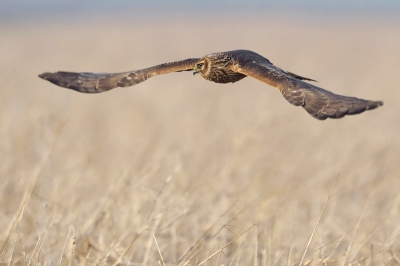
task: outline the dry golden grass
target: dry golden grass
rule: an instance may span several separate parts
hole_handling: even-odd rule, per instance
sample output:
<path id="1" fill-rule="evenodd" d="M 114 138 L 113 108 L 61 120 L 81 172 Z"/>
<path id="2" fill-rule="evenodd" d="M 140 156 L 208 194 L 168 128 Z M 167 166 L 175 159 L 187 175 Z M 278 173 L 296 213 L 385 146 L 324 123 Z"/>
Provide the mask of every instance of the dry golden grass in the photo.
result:
<path id="1" fill-rule="evenodd" d="M 0 76 L 2 87 L 0 91 L 0 190 L 0 261 L 4 264 L 39 265 L 211 265 L 296 265 L 303 257 L 303 265 L 398 265 L 400 261 L 400 156 L 399 53 L 400 33 L 398 21 L 363 21 L 327 22 L 272 17 L 268 19 L 251 18 L 244 23 L 236 19 L 216 18 L 200 23 L 195 19 L 145 21 L 50 23 L 4 25 L 0 26 Z M 386 105 L 377 110 L 339 120 L 317 121 L 300 108 L 292 106 L 273 88 L 249 78 L 235 84 L 218 85 L 184 72 L 157 77 L 131 88 L 117 89 L 100 95 L 86 95 L 63 89 L 37 78 L 39 72 L 60 70 L 114 72 L 136 69 L 170 61 L 238 48 L 253 49 L 284 69 L 318 80 L 320 86 L 338 93 L 374 100 L 383 100 Z"/>

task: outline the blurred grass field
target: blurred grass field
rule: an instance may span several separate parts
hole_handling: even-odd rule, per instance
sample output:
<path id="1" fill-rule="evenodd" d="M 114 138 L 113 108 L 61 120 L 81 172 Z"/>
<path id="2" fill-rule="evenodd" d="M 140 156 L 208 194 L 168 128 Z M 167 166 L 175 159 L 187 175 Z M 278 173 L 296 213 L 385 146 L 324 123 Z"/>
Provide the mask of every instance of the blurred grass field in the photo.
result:
<path id="1" fill-rule="evenodd" d="M 320 21 L 273 16 L 268 18 L 209 18 L 205 20 L 177 17 L 175 21 L 160 18 L 155 21 L 145 20 L 1 24 L 0 29 L 0 78 L 2 86 L 0 92 L 0 260 L 2 264 L 38 265 L 159 265 L 159 260 L 169 265 L 298 265 L 305 251 L 304 265 L 400 265 L 400 128 L 399 21 L 389 20 Z M 386 105 L 376 110 L 338 120 L 317 121 L 300 108 L 291 105 L 272 87 L 250 78 L 230 85 L 214 84 L 188 72 L 158 76 L 132 88 L 122 88 L 96 95 L 86 95 L 57 87 L 36 77 L 42 72 L 62 70 L 97 72 L 117 72 L 143 68 L 161 63 L 205 55 L 209 53 L 236 49 L 248 49 L 258 52 L 283 69 L 318 80 L 318 85 L 336 93 L 373 100 L 383 100 Z"/>

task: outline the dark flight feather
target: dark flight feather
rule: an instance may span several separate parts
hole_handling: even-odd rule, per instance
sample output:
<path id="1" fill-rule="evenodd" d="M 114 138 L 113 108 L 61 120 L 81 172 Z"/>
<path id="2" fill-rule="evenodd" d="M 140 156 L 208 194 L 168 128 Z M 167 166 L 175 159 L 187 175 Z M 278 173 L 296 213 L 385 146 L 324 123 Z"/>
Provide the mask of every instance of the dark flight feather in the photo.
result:
<path id="1" fill-rule="evenodd" d="M 193 70 L 195 63 L 200 59 L 196 58 L 191 58 L 185 60 L 163 64 L 144 69 L 119 73 L 89 73 L 83 72 L 79 73 L 75 72 L 69 72 L 61 71 L 53 73 L 42 73 L 39 77 L 59 86 L 80 92 L 87 93 L 98 93 L 107 91 L 119 87 L 129 87 L 140 83 L 154 76 L 174 72 Z"/>
<path id="2" fill-rule="evenodd" d="M 266 64 L 262 62 L 253 62 L 244 66 L 240 66 L 240 70 L 239 72 L 257 79 L 273 86 L 279 89 L 286 100 L 296 106 L 301 106 L 311 115 L 317 119 L 322 120 L 329 118 L 341 118 L 346 115 L 352 115 L 361 113 L 367 110 L 371 110 L 383 105 L 383 101 L 373 101 L 365 100 L 353 97 L 339 95 L 302 81 L 303 80 L 311 80 L 303 77 L 299 78 L 296 74 L 287 76 L 289 75 L 271 64 Z"/>

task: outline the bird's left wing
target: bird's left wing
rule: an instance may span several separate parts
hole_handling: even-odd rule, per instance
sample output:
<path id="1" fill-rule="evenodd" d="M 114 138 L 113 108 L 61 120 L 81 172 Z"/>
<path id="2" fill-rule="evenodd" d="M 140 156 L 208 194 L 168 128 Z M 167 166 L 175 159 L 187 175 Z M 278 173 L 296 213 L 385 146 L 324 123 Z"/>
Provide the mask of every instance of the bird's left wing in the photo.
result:
<path id="1" fill-rule="evenodd" d="M 320 120 L 324 120 L 328 118 L 341 118 L 346 115 L 358 114 L 367 110 L 371 110 L 383 105 L 383 101 L 373 101 L 367 100 L 335 94 L 331 92 L 305 82 L 301 80 L 311 80 L 283 70 L 267 62 L 248 61 L 243 64 L 237 64 L 234 69 L 238 72 L 257 79 L 279 89 L 285 99 L 295 106 L 301 106 L 311 115 L 315 118 Z"/>
<path id="2" fill-rule="evenodd" d="M 119 87 L 127 87 L 135 85 L 144 81 L 154 76 L 168 73 L 193 70 L 195 63 L 200 59 L 196 58 L 191 58 L 185 60 L 167 63 L 139 70 L 117 73 L 89 73 L 83 72 L 79 73 L 73 72 L 67 72 L 61 71 L 53 73 L 49 73 L 47 72 L 39 75 L 39 77 L 59 86 L 84 93 L 98 93 L 110 90 Z"/>

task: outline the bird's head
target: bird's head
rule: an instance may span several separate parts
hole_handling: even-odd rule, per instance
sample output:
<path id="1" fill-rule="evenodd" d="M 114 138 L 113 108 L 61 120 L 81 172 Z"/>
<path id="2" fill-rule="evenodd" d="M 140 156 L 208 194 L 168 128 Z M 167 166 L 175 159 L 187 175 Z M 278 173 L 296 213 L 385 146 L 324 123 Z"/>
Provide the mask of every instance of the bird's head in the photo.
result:
<path id="1" fill-rule="evenodd" d="M 209 62 L 208 61 L 206 58 L 201 58 L 195 65 L 193 71 L 194 71 L 193 74 L 194 75 L 198 73 L 205 74 L 207 71 Z"/>

